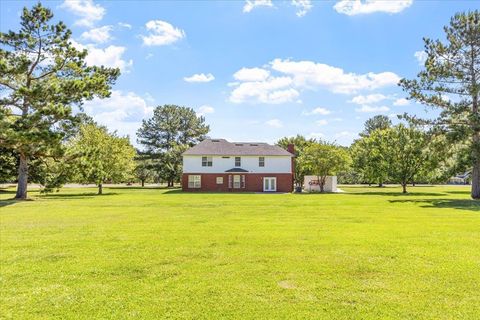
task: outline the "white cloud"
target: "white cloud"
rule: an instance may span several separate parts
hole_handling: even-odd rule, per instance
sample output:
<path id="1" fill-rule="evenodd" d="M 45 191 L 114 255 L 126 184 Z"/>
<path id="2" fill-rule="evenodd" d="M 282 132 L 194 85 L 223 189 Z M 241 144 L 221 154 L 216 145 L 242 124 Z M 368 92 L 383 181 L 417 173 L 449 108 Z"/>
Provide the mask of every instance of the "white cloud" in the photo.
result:
<path id="1" fill-rule="evenodd" d="M 291 3 L 291 4 L 297 8 L 297 10 L 296 15 L 299 17 L 303 17 L 309 11 L 310 11 L 313 6 L 311 0 L 292 0 Z"/>
<path id="2" fill-rule="evenodd" d="M 184 81 L 189 82 L 194 82 L 203 83 L 212 81 L 216 78 L 210 73 L 206 74 L 202 73 L 200 74 L 195 74 L 189 77 L 183 77 Z"/>
<path id="3" fill-rule="evenodd" d="M 400 99 L 396 99 L 393 103 L 394 106 L 405 106 L 410 104 L 409 100 L 408 100 L 405 98 L 398 98 Z"/>
<path id="4" fill-rule="evenodd" d="M 269 71 L 261 68 L 242 68 L 233 75 L 233 76 L 236 80 L 243 81 L 263 81 L 267 79 L 269 77 L 270 73 Z"/>
<path id="5" fill-rule="evenodd" d="M 364 74 L 347 73 L 342 69 L 323 64 L 310 61 L 293 61 L 289 60 L 275 59 L 266 67 L 262 68 L 242 68 L 233 75 L 237 82 L 229 83 L 229 86 L 234 87 L 229 100 L 235 103 L 251 102 L 270 103 L 282 103 L 295 101 L 299 102 L 298 98 L 300 89 L 312 89 L 323 88 L 335 93 L 351 94 L 361 90 L 373 90 L 382 87 L 396 85 L 401 78 L 394 73 L 390 72 L 375 73 L 371 72 Z M 279 76 L 271 75 L 272 71 L 280 74 Z"/>
<path id="6" fill-rule="evenodd" d="M 215 109 L 213 107 L 206 105 L 202 105 L 198 110 L 197 115 L 202 116 L 204 116 L 206 114 L 210 114 L 215 112 Z"/>
<path id="7" fill-rule="evenodd" d="M 271 0 L 246 0 L 243 8 L 243 12 L 246 13 L 250 12 L 256 7 L 262 7 L 260 6 L 269 7 L 273 7 L 273 4 Z"/>
<path id="8" fill-rule="evenodd" d="M 306 136 L 308 140 L 309 139 L 315 139 L 319 140 L 324 138 L 326 136 L 322 133 L 318 132 L 313 132 L 311 133 Z"/>
<path id="9" fill-rule="evenodd" d="M 347 0 L 341 0 L 334 5 L 334 9 L 339 13 L 345 14 L 350 16 L 362 14 L 368 14 L 377 12 L 392 13 L 390 14 L 398 13 L 409 7 L 413 2 L 413 0 Z"/>
<path id="10" fill-rule="evenodd" d="M 327 115 L 331 113 L 331 111 L 325 108 L 319 107 L 316 108 L 310 111 L 303 112 L 302 114 L 305 115 Z"/>
<path id="11" fill-rule="evenodd" d="M 328 121 L 324 119 L 323 119 L 316 121 L 316 124 L 319 126 L 323 126 L 328 124 Z"/>
<path id="12" fill-rule="evenodd" d="M 423 67 L 428 57 L 427 53 L 426 52 L 422 50 L 423 51 L 416 51 L 414 54 L 414 56 L 418 62 L 418 64 Z"/>
<path id="13" fill-rule="evenodd" d="M 346 73 L 343 69 L 320 63 L 316 63 L 311 61 L 293 61 L 289 60 L 275 59 L 270 64 L 273 70 L 289 75 L 293 78 L 295 85 L 301 87 L 323 87 L 335 93 L 351 94 L 361 90 L 371 90 L 386 86 L 396 85 L 401 78 L 393 72 L 387 72 L 375 73 L 371 72 L 364 74 Z"/>
<path id="14" fill-rule="evenodd" d="M 357 112 L 368 113 L 375 113 L 373 112 L 381 113 L 386 112 L 390 110 L 388 107 L 384 106 L 375 106 L 363 105 L 361 108 L 355 109 Z"/>
<path id="15" fill-rule="evenodd" d="M 173 43 L 185 37 L 185 32 L 181 29 L 175 27 L 169 23 L 161 20 L 151 20 L 146 23 L 146 28 L 150 33 L 147 35 L 141 35 L 142 40 L 144 45 L 149 46 L 157 46 L 168 45 Z"/>
<path id="16" fill-rule="evenodd" d="M 148 53 L 145 57 L 146 61 L 147 60 L 153 57 L 155 55 L 151 53 Z"/>
<path id="17" fill-rule="evenodd" d="M 121 27 L 128 29 L 132 29 L 132 25 L 128 23 L 120 22 L 117 24 Z"/>
<path id="18" fill-rule="evenodd" d="M 75 25 L 87 27 L 93 27 L 94 23 L 101 20 L 105 14 L 106 10 L 101 5 L 93 3 L 93 0 L 65 0 L 61 6 L 63 8 L 71 12 L 75 15 L 81 18 L 75 22 Z"/>
<path id="19" fill-rule="evenodd" d="M 104 43 L 109 41 L 112 39 L 111 32 L 113 29 L 113 27 L 109 25 L 105 26 L 103 26 L 98 28 L 94 28 L 89 30 L 82 33 L 81 38 L 83 39 L 92 41 L 98 43 Z"/>
<path id="20" fill-rule="evenodd" d="M 71 40 L 72 45 L 79 50 L 88 49 L 88 54 L 85 60 L 87 65 L 94 66 L 92 65 L 100 66 L 102 65 L 106 67 L 120 68 L 120 70 L 124 72 L 128 72 L 133 63 L 131 59 L 127 61 L 123 59 L 123 55 L 127 49 L 124 47 L 111 45 L 105 48 L 98 48 L 91 44 L 83 45 L 73 40 Z"/>
<path id="21" fill-rule="evenodd" d="M 387 99 L 388 97 L 382 94 L 372 94 L 368 95 L 360 95 L 356 96 L 349 101 L 349 102 L 361 105 L 374 103 Z"/>
<path id="22" fill-rule="evenodd" d="M 262 81 L 255 81 L 243 82 L 237 85 L 235 89 L 231 92 L 230 101 L 237 103 L 249 102 L 253 103 L 258 102 L 256 103 L 279 104 L 294 101 L 299 95 L 298 91 L 289 87 L 292 83 L 292 79 L 288 77 L 272 77 Z"/>
<path id="23" fill-rule="evenodd" d="M 96 98 L 90 101 L 86 101 L 83 106 L 86 113 L 93 116 L 94 120 L 103 125 L 105 125 L 111 130 L 117 130 L 120 135 L 129 135 L 132 143 L 135 143 L 136 132 L 141 124 L 141 120 L 151 116 L 153 112 L 153 107 L 148 105 L 145 99 L 132 92 L 123 92 L 119 90 L 113 90 L 110 98 L 102 99 Z"/>
<path id="24" fill-rule="evenodd" d="M 283 126 L 283 124 L 281 120 L 277 119 L 273 119 L 266 121 L 265 124 L 271 127 L 276 128 L 282 128 Z"/>

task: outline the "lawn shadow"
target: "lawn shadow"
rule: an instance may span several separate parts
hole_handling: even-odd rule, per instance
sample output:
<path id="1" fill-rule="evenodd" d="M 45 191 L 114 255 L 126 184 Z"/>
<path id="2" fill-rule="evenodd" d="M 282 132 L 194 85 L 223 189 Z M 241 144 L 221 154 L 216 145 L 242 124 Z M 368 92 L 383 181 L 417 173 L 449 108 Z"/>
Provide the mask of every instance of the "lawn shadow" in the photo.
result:
<path id="1" fill-rule="evenodd" d="M 1 207 L 5 207 L 11 205 L 12 205 L 18 202 L 17 200 L 11 199 L 3 199 L 5 200 L 0 200 L 0 209 Z"/>
<path id="2" fill-rule="evenodd" d="M 53 199 L 62 199 L 66 200 L 71 199 L 89 199 L 97 197 L 103 197 L 117 195 L 119 194 L 115 192 L 107 193 L 106 193 L 99 195 L 95 192 L 96 193 L 89 192 L 91 193 L 74 193 L 54 194 L 47 194 L 42 196 L 42 198 Z"/>
<path id="3" fill-rule="evenodd" d="M 354 191 L 350 192 L 345 192 L 352 195 L 377 195 L 381 196 L 398 197 L 406 197 L 427 196 L 443 196 L 447 195 L 447 194 L 439 192 L 412 192 L 402 193 L 401 191 L 395 192 L 391 191 L 385 192 L 371 191 L 373 192 L 357 192 Z"/>
<path id="4" fill-rule="evenodd" d="M 123 187 L 105 187 L 109 189 L 128 190 L 161 190 L 178 189 L 178 187 L 174 187 L 158 186 L 147 186 L 143 187 L 139 186 L 127 186 Z"/>
<path id="5" fill-rule="evenodd" d="M 420 207 L 427 208 L 432 208 L 447 209 L 445 208 L 458 209 L 463 210 L 476 211 L 480 213 L 480 201 L 468 199 L 407 199 L 403 200 L 389 200 L 390 203 L 417 203 L 421 204 Z"/>

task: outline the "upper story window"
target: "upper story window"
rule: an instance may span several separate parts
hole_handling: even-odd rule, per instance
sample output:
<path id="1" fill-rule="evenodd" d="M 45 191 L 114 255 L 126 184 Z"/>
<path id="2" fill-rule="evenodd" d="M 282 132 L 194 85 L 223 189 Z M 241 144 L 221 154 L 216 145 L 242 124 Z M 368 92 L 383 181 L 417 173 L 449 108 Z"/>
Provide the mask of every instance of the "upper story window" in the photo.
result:
<path id="1" fill-rule="evenodd" d="M 203 157 L 202 158 L 202 167 L 212 167 L 213 163 L 212 157 L 209 157 L 205 156 Z"/>
<path id="2" fill-rule="evenodd" d="M 235 157 L 235 167 L 240 167 L 241 165 L 241 157 Z"/>
<path id="3" fill-rule="evenodd" d="M 264 167 L 265 165 L 265 157 L 259 157 L 259 167 Z"/>

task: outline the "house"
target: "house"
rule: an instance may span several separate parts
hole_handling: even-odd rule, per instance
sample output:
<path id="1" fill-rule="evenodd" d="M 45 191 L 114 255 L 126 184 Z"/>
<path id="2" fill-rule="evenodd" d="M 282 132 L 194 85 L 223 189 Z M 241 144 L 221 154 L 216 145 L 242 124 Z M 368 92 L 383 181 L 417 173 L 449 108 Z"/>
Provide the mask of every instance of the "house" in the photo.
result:
<path id="1" fill-rule="evenodd" d="M 294 154 L 293 145 L 289 146 L 289 151 L 285 150 L 280 147 L 264 143 L 252 143 L 230 142 L 224 139 L 206 139 L 183 153 L 183 164 L 182 187 L 183 191 L 202 191 L 235 192 L 241 191 L 256 192 L 289 192 L 293 191 Z"/>
<path id="2" fill-rule="evenodd" d="M 465 173 L 455 176 L 451 177 L 448 182 L 448 184 L 465 185 L 469 184 L 471 172 L 466 172 Z"/>

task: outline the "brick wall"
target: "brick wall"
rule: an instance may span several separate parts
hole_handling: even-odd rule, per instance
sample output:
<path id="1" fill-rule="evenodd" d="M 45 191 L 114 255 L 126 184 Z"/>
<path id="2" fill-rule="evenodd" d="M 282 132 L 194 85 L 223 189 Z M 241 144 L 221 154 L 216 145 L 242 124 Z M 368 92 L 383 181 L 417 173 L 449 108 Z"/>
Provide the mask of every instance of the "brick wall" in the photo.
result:
<path id="1" fill-rule="evenodd" d="M 233 174 L 226 173 L 210 174 L 189 173 L 182 175 L 182 189 L 185 191 L 203 191 L 226 192 L 240 192 L 244 191 L 251 192 L 263 192 L 263 177 L 277 177 L 277 192 L 291 192 L 293 189 L 293 175 L 288 173 L 276 174 L 264 174 L 242 173 L 238 173 L 245 176 L 245 187 L 239 189 L 233 188 L 229 188 L 229 175 L 232 175 L 232 183 L 233 181 Z M 188 188 L 188 175 L 201 175 L 201 188 Z M 217 177 L 223 177 L 223 184 L 216 184 Z"/>

